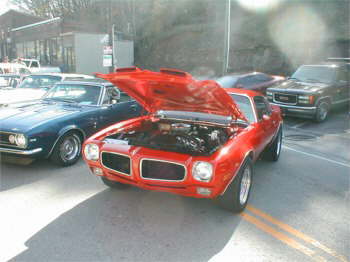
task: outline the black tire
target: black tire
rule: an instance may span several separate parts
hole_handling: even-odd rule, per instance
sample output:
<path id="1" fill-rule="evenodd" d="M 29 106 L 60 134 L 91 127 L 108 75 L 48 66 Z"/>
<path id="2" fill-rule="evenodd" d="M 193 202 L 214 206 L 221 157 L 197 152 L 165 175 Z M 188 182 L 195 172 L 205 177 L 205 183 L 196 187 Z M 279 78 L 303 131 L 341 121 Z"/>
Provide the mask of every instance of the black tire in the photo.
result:
<path id="1" fill-rule="evenodd" d="M 216 200 L 219 205 L 223 208 L 236 213 L 240 212 L 244 210 L 247 204 L 250 194 L 252 182 L 253 172 L 253 167 L 252 160 L 248 157 L 245 161 L 238 173 L 234 179 L 228 187 L 223 195 L 219 196 Z M 242 182 L 246 170 L 249 170 L 249 184 L 246 195 L 241 200 L 241 191 L 243 184 Z"/>
<path id="2" fill-rule="evenodd" d="M 324 100 L 325 101 L 320 101 L 316 108 L 316 113 L 314 117 L 314 120 L 319 123 L 323 122 L 327 119 L 330 109 L 330 105 L 328 101 Z"/>
<path id="3" fill-rule="evenodd" d="M 69 166 L 75 164 L 78 160 L 81 154 L 82 138 L 75 132 L 70 132 L 62 136 L 56 144 L 54 149 L 50 157 L 50 160 L 56 164 L 62 166 Z"/>
<path id="4" fill-rule="evenodd" d="M 274 161 L 278 161 L 279 157 L 280 157 L 282 142 L 283 135 L 282 126 L 279 129 L 277 134 L 273 141 L 265 150 L 263 154 L 263 158 L 267 160 Z"/>
<path id="5" fill-rule="evenodd" d="M 105 177 L 101 177 L 102 182 L 107 186 L 111 188 L 118 189 L 125 189 L 130 187 L 130 185 L 121 183 L 116 181 L 109 180 L 109 179 Z"/>

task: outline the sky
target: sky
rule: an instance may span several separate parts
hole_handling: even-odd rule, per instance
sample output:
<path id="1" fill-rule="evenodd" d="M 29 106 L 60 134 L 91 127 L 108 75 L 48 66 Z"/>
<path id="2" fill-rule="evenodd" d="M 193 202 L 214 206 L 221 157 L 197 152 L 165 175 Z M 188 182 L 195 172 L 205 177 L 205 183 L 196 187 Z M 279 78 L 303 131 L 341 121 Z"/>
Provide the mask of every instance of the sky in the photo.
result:
<path id="1" fill-rule="evenodd" d="M 9 0 L 0 0 L 0 15 L 4 13 L 10 9 L 10 8 L 14 8 L 14 6 L 9 3 Z"/>

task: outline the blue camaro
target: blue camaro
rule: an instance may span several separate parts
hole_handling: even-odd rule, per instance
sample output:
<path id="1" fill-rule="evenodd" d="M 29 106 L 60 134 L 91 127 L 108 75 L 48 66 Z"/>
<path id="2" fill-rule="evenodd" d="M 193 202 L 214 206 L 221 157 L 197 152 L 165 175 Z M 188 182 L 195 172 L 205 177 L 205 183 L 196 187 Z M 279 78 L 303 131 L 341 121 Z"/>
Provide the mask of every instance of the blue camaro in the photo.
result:
<path id="1" fill-rule="evenodd" d="M 124 93 L 120 92 L 115 86 L 100 80 L 85 80 L 81 81 L 61 82 L 55 85 L 42 99 L 25 103 L 19 103 L 0 110 L 0 153 L 35 159 L 38 158 L 49 158 L 54 162 L 60 165 L 66 166 L 74 164 L 80 157 L 81 149 L 81 145 L 84 139 L 113 123 L 140 115 L 142 112 L 142 107 Z"/>

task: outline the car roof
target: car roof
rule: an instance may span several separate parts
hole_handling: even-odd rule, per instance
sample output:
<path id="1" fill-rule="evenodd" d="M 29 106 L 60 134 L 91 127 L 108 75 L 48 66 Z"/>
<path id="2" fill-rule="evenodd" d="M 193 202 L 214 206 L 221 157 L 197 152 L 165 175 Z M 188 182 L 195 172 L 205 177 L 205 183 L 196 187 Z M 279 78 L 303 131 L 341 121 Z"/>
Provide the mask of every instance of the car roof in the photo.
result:
<path id="1" fill-rule="evenodd" d="M 21 75 L 20 74 L 8 73 L 6 74 L 0 74 L 0 77 L 21 77 Z"/>
<path id="2" fill-rule="evenodd" d="M 250 97 L 260 96 L 264 96 L 260 93 L 252 90 L 243 89 L 231 88 L 224 88 L 226 92 L 231 93 L 239 94 L 244 95 L 246 95 Z"/>
<path id="3" fill-rule="evenodd" d="M 0 67 L 3 68 L 10 68 L 8 67 L 17 68 L 27 68 L 27 66 L 22 64 L 16 63 L 0 63 Z"/>
<path id="4" fill-rule="evenodd" d="M 251 72 L 237 72 L 229 73 L 221 77 L 229 76 L 244 77 L 252 75 L 262 74 L 266 74 L 265 73 L 255 71 Z"/>
<path id="5" fill-rule="evenodd" d="M 328 62 L 323 62 L 319 64 L 309 64 L 301 65 L 300 67 L 304 66 L 325 67 L 337 68 L 339 67 L 346 66 L 350 65 L 350 63 L 342 62 L 338 62 L 326 61 Z"/>

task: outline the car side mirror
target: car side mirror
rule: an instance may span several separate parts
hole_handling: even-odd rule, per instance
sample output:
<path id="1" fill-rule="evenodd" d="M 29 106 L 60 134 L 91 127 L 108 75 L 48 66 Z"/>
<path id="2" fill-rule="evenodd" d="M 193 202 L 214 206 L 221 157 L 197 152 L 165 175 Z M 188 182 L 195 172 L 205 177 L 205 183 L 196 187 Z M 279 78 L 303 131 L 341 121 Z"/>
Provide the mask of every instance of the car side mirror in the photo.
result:
<path id="1" fill-rule="evenodd" d="M 268 121 L 266 120 L 270 120 L 270 116 L 265 114 L 262 116 L 263 120 Z"/>

